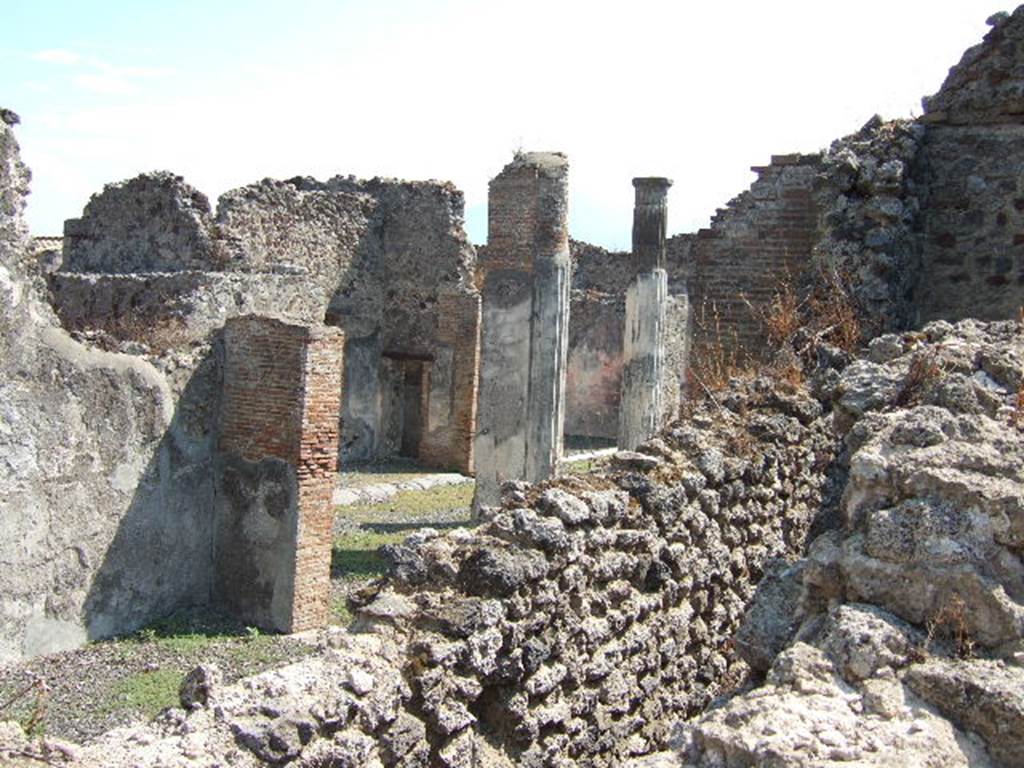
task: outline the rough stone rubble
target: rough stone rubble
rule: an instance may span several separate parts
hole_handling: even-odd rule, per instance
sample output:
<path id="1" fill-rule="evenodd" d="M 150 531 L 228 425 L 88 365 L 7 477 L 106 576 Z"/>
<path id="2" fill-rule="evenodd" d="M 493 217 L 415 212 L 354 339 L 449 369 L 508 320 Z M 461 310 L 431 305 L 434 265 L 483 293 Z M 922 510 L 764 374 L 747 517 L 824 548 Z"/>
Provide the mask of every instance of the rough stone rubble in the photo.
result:
<path id="1" fill-rule="evenodd" d="M 841 504 L 841 525 L 810 542 L 806 556 L 772 572 L 759 588 L 737 635 L 737 651 L 765 675 L 763 684 L 722 703 L 703 716 L 678 725 L 673 737 L 678 750 L 637 761 L 634 766 L 690 766 L 890 764 L 895 754 L 908 764 L 942 766 L 1024 765 L 1024 434 L 1017 424 L 1016 397 L 1024 380 L 1024 328 L 1018 323 L 934 322 L 916 333 L 882 335 L 871 343 L 866 357 L 844 369 L 836 392 L 835 421 L 845 432 L 844 447 L 849 473 Z"/>

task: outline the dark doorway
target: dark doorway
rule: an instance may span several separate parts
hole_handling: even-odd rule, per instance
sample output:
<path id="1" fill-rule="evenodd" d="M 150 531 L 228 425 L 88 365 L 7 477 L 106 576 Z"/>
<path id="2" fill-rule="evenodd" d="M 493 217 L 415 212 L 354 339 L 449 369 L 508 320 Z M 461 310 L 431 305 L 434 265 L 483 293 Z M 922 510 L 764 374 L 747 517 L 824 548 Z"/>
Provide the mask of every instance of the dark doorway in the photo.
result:
<path id="1" fill-rule="evenodd" d="M 421 360 L 403 360 L 404 376 L 402 388 L 402 432 L 400 452 L 402 456 L 418 458 L 420 443 L 423 432 L 423 402 L 425 366 Z"/>

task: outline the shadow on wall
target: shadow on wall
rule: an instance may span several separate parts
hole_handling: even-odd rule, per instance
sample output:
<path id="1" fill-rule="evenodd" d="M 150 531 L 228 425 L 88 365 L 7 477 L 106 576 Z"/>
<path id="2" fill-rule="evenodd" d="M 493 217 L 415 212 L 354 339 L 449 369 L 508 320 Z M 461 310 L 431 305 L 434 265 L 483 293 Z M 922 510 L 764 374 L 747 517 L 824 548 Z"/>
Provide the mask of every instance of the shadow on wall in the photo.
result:
<path id="1" fill-rule="evenodd" d="M 124 513 L 91 583 L 83 610 L 88 639 L 95 640 L 129 632 L 177 610 L 210 602 L 213 570 L 215 453 L 222 373 L 222 336 L 218 333 L 210 349 L 199 362 L 178 398 L 172 419 L 140 476 L 128 510 Z"/>

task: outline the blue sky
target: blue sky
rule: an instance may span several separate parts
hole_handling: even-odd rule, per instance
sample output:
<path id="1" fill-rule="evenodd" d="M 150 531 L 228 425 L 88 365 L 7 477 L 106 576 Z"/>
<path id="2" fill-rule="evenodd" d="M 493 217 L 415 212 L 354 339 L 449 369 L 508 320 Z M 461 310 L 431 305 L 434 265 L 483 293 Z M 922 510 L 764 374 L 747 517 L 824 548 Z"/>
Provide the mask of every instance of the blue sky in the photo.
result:
<path id="1" fill-rule="evenodd" d="M 890 118 L 918 113 L 921 96 L 934 92 L 964 49 L 982 39 L 986 16 L 1000 8 L 987 2 L 859 2 L 692 3 L 681 0 L 634 0 L 630 3 L 574 0 L 520 0 L 513 4 L 477 0 L 269 1 L 9 0 L 0 37 L 0 104 L 21 114 L 18 138 L 34 176 L 28 214 L 33 234 L 57 234 L 103 184 L 155 169 L 173 170 L 211 197 L 265 177 L 347 174 L 449 179 L 467 193 L 467 229 L 475 242 L 486 239 L 486 185 L 518 148 L 566 151 L 571 161 L 571 229 L 573 236 L 614 248 L 629 247 L 633 175 L 665 175 L 676 179 L 670 197 L 670 232 L 692 231 L 753 179 L 748 169 L 777 153 L 815 150 L 856 129 L 876 111 Z"/>

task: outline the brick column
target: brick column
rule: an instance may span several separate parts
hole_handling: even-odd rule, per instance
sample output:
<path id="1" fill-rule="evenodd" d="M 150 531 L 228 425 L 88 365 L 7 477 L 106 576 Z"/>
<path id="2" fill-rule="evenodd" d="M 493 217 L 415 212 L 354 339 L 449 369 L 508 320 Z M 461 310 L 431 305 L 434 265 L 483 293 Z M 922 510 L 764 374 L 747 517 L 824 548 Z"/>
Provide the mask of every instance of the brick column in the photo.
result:
<path id="1" fill-rule="evenodd" d="M 497 503 L 501 483 L 508 479 L 542 480 L 553 475 L 562 452 L 570 281 L 570 266 L 567 223 L 568 161 L 559 153 L 521 153 L 489 183 L 489 244 L 480 267 L 484 270 L 479 405 L 475 458 L 477 485 L 475 505 Z"/>
<path id="2" fill-rule="evenodd" d="M 662 405 L 662 380 L 665 375 L 665 331 L 667 296 L 667 275 L 665 269 L 665 244 L 667 217 L 666 194 L 672 183 L 669 179 L 658 177 L 633 178 L 635 193 L 633 233 L 633 262 L 635 276 L 627 291 L 624 339 L 624 354 L 618 442 L 620 448 L 633 449 L 657 432 L 661 425 Z"/>
<path id="3" fill-rule="evenodd" d="M 329 610 L 332 509 L 331 497 L 336 480 L 341 400 L 343 334 L 338 328 L 293 326 L 269 318 L 249 316 L 229 320 L 224 331 L 224 394 L 217 474 L 214 599 L 248 624 L 290 633 L 326 624 Z"/>

